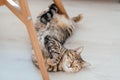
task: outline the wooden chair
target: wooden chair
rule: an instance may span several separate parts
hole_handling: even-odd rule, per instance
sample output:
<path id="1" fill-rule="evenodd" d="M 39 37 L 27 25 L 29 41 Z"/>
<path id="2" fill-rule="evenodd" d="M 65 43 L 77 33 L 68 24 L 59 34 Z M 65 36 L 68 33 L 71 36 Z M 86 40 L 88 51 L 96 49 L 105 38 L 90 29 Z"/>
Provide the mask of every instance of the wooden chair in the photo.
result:
<path id="1" fill-rule="evenodd" d="M 35 54 L 37 58 L 37 60 L 39 64 L 39 68 L 40 68 L 43 79 L 44 80 L 49 80 L 49 77 L 44 64 L 44 61 L 41 50 L 40 49 L 39 42 L 38 42 L 34 27 L 31 15 L 29 9 L 27 2 L 27 0 L 18 0 L 19 4 L 19 5 L 15 3 L 15 0 L 0 0 L 0 6 L 4 5 L 8 7 L 21 21 L 25 24 L 29 34 L 32 44 Z M 61 0 L 53 0 L 56 5 L 57 5 L 61 12 L 62 13 L 66 15 L 67 18 L 68 16 L 62 4 Z"/>

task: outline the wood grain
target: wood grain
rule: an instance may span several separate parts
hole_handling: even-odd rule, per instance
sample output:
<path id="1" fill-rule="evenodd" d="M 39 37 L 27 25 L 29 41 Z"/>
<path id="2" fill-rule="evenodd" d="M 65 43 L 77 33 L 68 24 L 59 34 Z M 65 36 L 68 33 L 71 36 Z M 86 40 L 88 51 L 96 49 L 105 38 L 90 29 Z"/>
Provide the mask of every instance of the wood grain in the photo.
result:
<path id="1" fill-rule="evenodd" d="M 4 5 L 4 0 L 0 0 L 0 6 Z"/>
<path id="2" fill-rule="evenodd" d="M 66 15 L 66 17 L 69 17 L 63 5 L 61 0 L 53 0 L 53 1 L 59 9 L 62 14 Z"/>

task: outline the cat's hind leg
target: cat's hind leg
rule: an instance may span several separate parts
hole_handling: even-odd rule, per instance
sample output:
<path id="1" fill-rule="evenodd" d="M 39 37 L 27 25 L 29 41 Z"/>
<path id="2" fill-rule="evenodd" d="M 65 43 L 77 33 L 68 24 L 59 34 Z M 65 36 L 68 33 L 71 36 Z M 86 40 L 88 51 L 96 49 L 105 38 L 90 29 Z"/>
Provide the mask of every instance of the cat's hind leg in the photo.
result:
<path id="1" fill-rule="evenodd" d="M 82 20 L 83 18 L 83 14 L 80 14 L 74 17 L 72 17 L 72 19 L 74 22 L 78 22 Z"/>

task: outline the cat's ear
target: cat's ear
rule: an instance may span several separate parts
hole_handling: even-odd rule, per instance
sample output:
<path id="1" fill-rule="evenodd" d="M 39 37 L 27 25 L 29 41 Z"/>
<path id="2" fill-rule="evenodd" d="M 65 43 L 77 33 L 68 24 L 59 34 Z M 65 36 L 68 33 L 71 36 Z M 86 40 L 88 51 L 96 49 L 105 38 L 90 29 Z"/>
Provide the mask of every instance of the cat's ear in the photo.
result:
<path id="1" fill-rule="evenodd" d="M 81 54 L 84 48 L 83 46 L 81 47 L 75 48 L 74 51 L 79 52 L 77 53 Z"/>

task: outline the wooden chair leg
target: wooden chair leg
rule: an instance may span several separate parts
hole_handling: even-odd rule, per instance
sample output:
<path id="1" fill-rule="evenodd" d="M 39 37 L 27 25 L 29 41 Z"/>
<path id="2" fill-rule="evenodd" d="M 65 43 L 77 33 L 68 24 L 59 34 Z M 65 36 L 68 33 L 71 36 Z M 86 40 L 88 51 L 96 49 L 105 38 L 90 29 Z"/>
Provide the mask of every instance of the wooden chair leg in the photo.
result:
<path id="1" fill-rule="evenodd" d="M 62 14 L 66 15 L 66 17 L 68 17 L 69 19 L 69 17 L 63 5 L 61 0 L 53 0 L 53 1 L 59 9 Z"/>
<path id="2" fill-rule="evenodd" d="M 0 6 L 4 5 L 4 0 L 0 0 Z"/>
<path id="3" fill-rule="evenodd" d="M 26 25 L 29 33 L 30 39 L 31 39 L 34 51 L 37 58 L 37 59 L 41 73 L 42 73 L 43 80 L 49 80 L 49 78 L 48 74 L 46 70 L 45 64 L 43 63 L 45 63 L 43 59 L 42 52 L 41 52 L 39 44 L 37 38 L 35 31 L 33 25 L 34 27 L 32 20 L 30 20 Z"/>
<path id="4" fill-rule="evenodd" d="M 40 70 L 41 70 L 41 75 L 42 73 L 43 80 L 49 80 L 49 77 L 47 71 L 45 67 L 43 58 L 42 53 L 40 49 L 39 43 L 37 39 L 36 33 L 35 32 L 33 23 L 30 12 L 29 13 L 28 3 L 27 5 L 27 0 L 19 0 L 20 8 L 19 5 L 17 5 L 13 0 L 5 0 L 5 5 L 19 18 L 26 26 L 31 40 L 33 48 L 35 52 L 35 56 L 36 55 Z"/>

